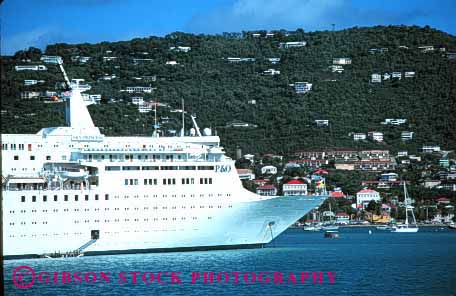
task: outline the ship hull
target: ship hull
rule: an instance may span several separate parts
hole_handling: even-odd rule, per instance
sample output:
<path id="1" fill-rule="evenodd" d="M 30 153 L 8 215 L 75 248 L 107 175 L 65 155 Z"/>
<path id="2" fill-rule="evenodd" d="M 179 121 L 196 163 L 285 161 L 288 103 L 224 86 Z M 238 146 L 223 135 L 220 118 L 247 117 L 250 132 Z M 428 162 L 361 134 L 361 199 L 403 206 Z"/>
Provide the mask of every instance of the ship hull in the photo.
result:
<path id="1" fill-rule="evenodd" d="M 300 218 L 325 200 L 326 196 L 289 196 L 285 197 L 265 197 L 256 201 L 236 202 L 211 206 L 196 206 L 191 209 L 179 210 L 177 206 L 170 204 L 160 213 L 151 214 L 146 211 L 139 211 L 132 215 L 119 216 L 119 222 L 112 223 L 115 214 L 99 213 L 100 223 L 82 223 L 87 216 L 82 208 L 77 214 L 68 213 L 53 220 L 59 222 L 61 227 L 53 229 L 54 236 L 40 236 L 37 232 L 33 237 L 33 228 L 28 230 L 28 234 L 22 237 L 18 235 L 12 239 L 7 229 L 4 233 L 4 254 L 6 259 L 22 257 L 35 257 L 47 254 L 59 253 L 63 254 L 77 250 L 85 255 L 185 251 L 260 247 L 268 243 L 279 235 Z M 118 208 L 128 205 L 134 207 L 133 202 L 118 201 Z M 81 223 L 72 223 L 77 216 Z M 97 233 L 97 238 L 91 237 L 95 229 Z M 183 220 L 177 218 L 185 214 L 187 218 Z M 129 222 L 125 222 L 124 217 L 128 217 Z M 175 212 L 169 210 L 175 208 Z"/>

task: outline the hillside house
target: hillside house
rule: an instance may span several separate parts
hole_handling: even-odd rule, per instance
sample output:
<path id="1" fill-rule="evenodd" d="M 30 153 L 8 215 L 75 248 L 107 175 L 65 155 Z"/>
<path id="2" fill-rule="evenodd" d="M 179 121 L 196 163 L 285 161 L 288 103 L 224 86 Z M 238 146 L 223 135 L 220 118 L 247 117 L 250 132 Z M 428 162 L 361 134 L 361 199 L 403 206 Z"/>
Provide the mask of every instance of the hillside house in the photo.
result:
<path id="1" fill-rule="evenodd" d="M 369 133 L 368 131 L 368 137 L 372 140 L 376 142 L 383 142 L 383 133 L 381 132 L 370 131 Z"/>
<path id="2" fill-rule="evenodd" d="M 41 56 L 40 60 L 45 63 L 52 64 L 59 64 L 63 63 L 63 61 L 62 57 L 58 56 L 50 56 L 44 55 L 42 56 Z"/>
<path id="3" fill-rule="evenodd" d="M 401 80 L 402 78 L 402 73 L 400 72 L 392 72 L 391 75 L 392 78 L 397 78 L 395 79 Z"/>
<path id="4" fill-rule="evenodd" d="M 269 69 L 264 71 L 263 71 L 262 75 L 269 76 L 279 75 L 280 73 L 280 71 L 278 70 L 273 69 Z"/>
<path id="5" fill-rule="evenodd" d="M 17 65 L 19 66 L 15 66 L 15 70 L 18 71 L 28 71 L 26 70 L 35 71 L 46 71 L 47 69 L 48 68 L 44 65 Z"/>
<path id="6" fill-rule="evenodd" d="M 353 133 L 353 140 L 355 141 L 366 140 L 367 137 L 365 133 Z"/>
<path id="7" fill-rule="evenodd" d="M 267 184 L 269 185 L 266 185 L 260 186 L 256 188 L 256 193 L 263 196 L 273 196 L 277 195 L 277 188 L 273 185 Z"/>
<path id="8" fill-rule="evenodd" d="M 382 79 L 382 78 L 381 74 L 375 73 L 371 75 L 371 82 L 374 83 L 381 83 Z"/>
<path id="9" fill-rule="evenodd" d="M 279 43 L 279 48 L 284 48 L 284 49 L 300 47 L 305 47 L 307 43 L 305 42 L 307 41 L 298 41 L 296 42 L 283 42 Z"/>
<path id="10" fill-rule="evenodd" d="M 421 52 L 426 53 L 435 51 L 434 50 L 434 46 L 419 46 L 418 48 Z"/>
<path id="11" fill-rule="evenodd" d="M 342 58 L 334 58 L 333 60 L 333 64 L 336 65 L 348 65 L 352 63 L 352 59 L 351 58 L 347 58 L 346 57 Z"/>
<path id="12" fill-rule="evenodd" d="M 24 91 L 20 93 L 21 100 L 22 99 L 31 99 L 40 98 L 41 94 L 40 92 L 34 91 Z"/>
<path id="13" fill-rule="evenodd" d="M 304 94 L 312 90 L 312 84 L 307 82 L 296 82 L 293 84 L 295 91 L 295 93 L 300 94 Z"/>
<path id="14" fill-rule="evenodd" d="M 283 184 L 283 195 L 286 196 L 306 195 L 307 195 L 307 185 L 306 183 L 295 179 Z"/>
<path id="15" fill-rule="evenodd" d="M 386 125 L 398 125 L 405 124 L 407 121 L 407 119 L 393 119 L 387 118 L 389 119 L 385 119 L 381 124 Z"/>
<path id="16" fill-rule="evenodd" d="M 422 146 L 422 151 L 423 153 L 427 153 L 440 152 L 440 146 L 432 145 L 426 145 Z"/>
<path id="17" fill-rule="evenodd" d="M 336 73 L 341 73 L 345 70 L 344 69 L 341 65 L 332 65 L 328 67 L 331 69 L 331 72 Z"/>
<path id="18" fill-rule="evenodd" d="M 131 97 L 131 103 L 135 105 L 140 105 L 144 103 L 144 101 L 143 97 L 139 97 L 137 96 L 135 97 Z"/>
<path id="19" fill-rule="evenodd" d="M 329 125 L 329 120 L 315 120 L 315 122 L 318 128 L 319 127 L 328 127 Z"/>
<path id="20" fill-rule="evenodd" d="M 401 139 L 404 141 L 409 141 L 413 139 L 414 132 L 410 131 L 402 131 L 401 134 Z"/>
<path id="21" fill-rule="evenodd" d="M 187 53 L 187 52 L 191 51 L 191 47 L 184 46 L 180 46 L 174 47 L 175 46 L 171 47 L 170 46 L 170 50 L 174 51 Z"/>
<path id="22" fill-rule="evenodd" d="M 276 64 L 280 63 L 280 60 L 282 59 L 278 58 L 268 58 L 267 60 L 272 64 Z"/>
<path id="23" fill-rule="evenodd" d="M 151 86 L 129 86 L 128 88 L 127 86 L 125 91 L 129 93 L 152 93 L 153 89 Z"/>
<path id="24" fill-rule="evenodd" d="M 277 167 L 270 165 L 266 165 L 268 166 L 265 166 L 261 168 L 261 172 L 263 175 L 267 174 L 274 175 L 272 174 L 277 174 Z"/>
<path id="25" fill-rule="evenodd" d="M 119 58 L 115 56 L 105 56 L 101 59 L 103 59 L 103 62 L 107 62 L 114 61 Z"/>

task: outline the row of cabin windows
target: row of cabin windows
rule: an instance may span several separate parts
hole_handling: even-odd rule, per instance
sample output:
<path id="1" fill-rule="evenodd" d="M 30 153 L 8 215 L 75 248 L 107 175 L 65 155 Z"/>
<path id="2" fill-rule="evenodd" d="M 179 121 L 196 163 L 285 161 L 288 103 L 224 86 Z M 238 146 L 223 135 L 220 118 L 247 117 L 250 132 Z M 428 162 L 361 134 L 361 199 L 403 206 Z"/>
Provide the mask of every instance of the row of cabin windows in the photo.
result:
<path id="1" fill-rule="evenodd" d="M 45 202 L 49 201 L 48 200 L 48 196 L 47 195 L 43 195 L 42 197 L 42 201 Z M 32 196 L 31 202 L 35 202 L 37 201 L 37 196 Z M 67 195 L 63 195 L 64 201 L 68 201 L 69 200 L 69 196 Z M 58 200 L 58 195 L 53 195 L 53 199 L 56 203 Z M 26 202 L 26 196 L 21 196 L 21 202 Z M 79 195 L 74 195 L 74 201 L 78 201 L 79 199 Z M 94 200 L 99 200 L 99 195 L 97 194 L 94 195 Z M 89 195 L 84 195 L 84 200 L 87 201 L 89 200 Z M 105 200 L 109 200 L 109 194 L 105 194 Z"/>
<path id="2" fill-rule="evenodd" d="M 24 150 L 25 148 L 25 144 L 10 144 L 10 150 Z M 4 143 L 2 145 L 2 150 L 8 150 L 8 144 Z M 32 144 L 28 144 L 27 147 L 28 147 L 28 151 L 31 151 L 32 149 Z"/>
<path id="3" fill-rule="evenodd" d="M 176 179 L 163 179 L 163 182 L 169 185 L 175 185 Z M 152 180 L 156 186 L 156 179 L 144 179 L 144 183 L 148 182 L 150 186 Z M 48 201 L 48 196 L 43 194 L 42 199 L 43 203 Z M 182 182 L 193 182 L 193 178 L 182 179 Z M 69 201 L 69 195 L 63 195 L 64 201 Z M 56 202 L 58 201 L 58 195 L 53 195 L 53 201 Z M 33 202 L 37 202 L 37 196 L 32 196 L 31 201 Z M 203 178 L 208 179 L 206 184 L 212 184 L 212 178 Z M 99 200 L 99 194 L 94 194 L 94 200 Z M 74 201 L 79 201 L 79 195 L 74 195 Z M 26 196 L 21 196 L 21 202 L 26 202 Z M 85 201 L 89 201 L 89 195 L 85 194 L 84 199 Z M 105 200 L 109 200 L 109 194 L 105 194 Z M 138 180 L 136 179 L 124 179 L 130 183 L 130 180 Z M 209 194 L 209 197 L 215 196 L 213 194 Z M 220 197 L 224 195 L 219 193 L 218 196 Z M 204 197 L 204 194 L 200 194 L 200 197 Z M 189 197 L 196 197 L 193 194 Z M 231 194 L 226 194 L 226 196 L 231 196 Z M 177 195 L 172 195 L 172 197 L 177 197 Z M 152 197 L 158 197 L 156 194 Z M 163 195 L 162 197 L 167 197 L 167 195 Z M 185 195 L 181 195 L 181 197 L 186 197 Z M 124 196 L 124 198 L 128 198 L 128 196 Z M 192 183 L 185 183 L 188 184 L 194 184 Z M 115 198 L 119 198 L 117 195 Z M 134 196 L 137 197 L 139 196 Z"/>
<path id="4" fill-rule="evenodd" d="M 174 178 L 165 178 L 163 179 L 162 180 L 162 184 L 165 185 L 176 185 L 176 179 Z M 124 183 L 126 186 L 131 185 L 137 185 L 139 184 L 138 179 L 126 179 L 125 178 Z M 194 178 L 182 178 L 181 180 L 181 184 L 186 185 L 190 184 L 194 184 Z M 157 179 L 144 179 L 144 185 L 157 185 Z M 200 184 L 212 184 L 212 178 L 200 178 Z"/>
<path id="5" fill-rule="evenodd" d="M 108 171 L 117 171 L 144 170 L 214 170 L 214 166 L 105 166 L 105 170 Z"/>
<path id="6" fill-rule="evenodd" d="M 138 179 L 124 179 L 124 185 L 128 186 L 129 185 L 137 185 L 139 184 Z M 180 183 L 184 185 L 195 184 L 195 182 L 194 178 L 182 178 Z M 146 185 L 158 185 L 158 180 L 156 179 L 143 179 L 143 184 Z M 165 185 L 176 185 L 176 179 L 174 178 L 169 178 L 167 179 L 163 179 L 162 184 Z M 212 178 L 203 178 L 205 179 L 200 182 L 204 182 L 200 184 L 212 184 Z"/>
<path id="7" fill-rule="evenodd" d="M 14 155 L 14 160 L 19 160 L 19 156 L 18 155 Z M 35 156 L 31 155 L 33 156 L 30 156 L 30 160 L 35 160 Z M 46 156 L 46 160 L 51 160 L 51 156 L 47 155 L 49 156 Z M 62 156 L 62 160 L 66 160 L 66 156 Z"/>
<path id="8" fill-rule="evenodd" d="M 200 184 L 212 184 L 212 178 L 200 178 Z"/>
<path id="9" fill-rule="evenodd" d="M 216 206 L 212 205 L 207 206 L 201 205 L 198 207 L 201 209 L 207 208 L 206 207 L 210 209 L 217 208 L 222 208 L 224 207 L 220 205 Z M 167 210 L 168 206 L 157 207 L 159 206 L 155 206 L 150 209 L 156 210 L 159 210 L 160 207 L 163 210 Z M 132 208 L 132 210 L 137 211 L 141 210 L 140 209 L 139 207 L 134 207 L 136 208 Z M 173 207 L 168 207 L 173 210 L 178 208 L 177 206 L 171 206 Z M 90 208 L 86 208 L 83 212 L 90 212 Z M 120 208 L 114 207 L 116 208 L 113 208 L 114 211 L 120 211 Z M 24 214 L 28 211 L 24 210 L 19 211 L 22 214 Z M 52 212 L 56 213 L 60 210 L 56 209 L 53 209 Z M 95 208 L 94 211 L 96 212 L 100 211 L 100 208 Z M 38 210 L 34 209 L 30 211 L 33 213 L 36 213 L 37 211 Z M 197 207 L 193 205 L 194 206 L 189 206 L 190 209 L 194 209 Z M 128 208 L 124 208 L 124 211 L 130 211 L 130 208 L 126 207 Z M 188 208 L 185 206 L 180 206 L 179 208 L 184 209 Z M 104 208 L 104 211 L 110 211 L 110 208 Z M 148 210 L 151 208 L 147 207 L 144 207 L 143 210 Z M 63 209 L 64 212 L 69 212 L 69 209 Z M 80 209 L 74 209 L 75 212 L 79 212 Z M 10 211 L 10 214 L 14 214 L 16 212 L 14 211 Z M 43 210 L 41 211 L 46 213 L 49 211 L 47 210 Z M 232 208 L 232 205 L 229 205 L 228 208 Z"/>
<path id="10" fill-rule="evenodd" d="M 150 220 L 152 221 L 156 221 L 163 220 L 161 221 L 166 221 L 168 220 L 167 216 L 162 218 L 151 218 Z M 138 222 L 142 219 L 136 218 L 135 219 L 130 219 L 134 222 Z M 172 217 L 174 218 L 169 218 L 169 220 L 175 221 L 179 219 L 176 217 Z M 189 219 L 196 220 L 199 218 L 194 216 L 192 217 L 188 217 Z M 74 219 L 74 223 L 77 224 L 81 223 L 83 221 L 75 220 Z M 114 222 L 121 222 L 119 221 L 123 219 L 113 219 L 112 221 Z M 125 222 L 130 222 L 129 218 L 126 218 L 122 220 Z M 37 225 L 39 223 L 35 221 L 34 221 L 30 223 L 33 225 Z M 92 222 L 99 223 L 100 223 L 100 219 L 96 219 Z M 26 225 L 26 221 L 22 221 L 21 223 L 20 221 L 20 225 Z M 14 221 L 9 223 L 10 227 L 15 225 Z M 148 223 L 149 219 L 149 218 L 144 218 L 143 221 Z M 105 219 L 104 222 L 107 223 L 112 222 L 108 219 Z M 84 220 L 83 223 L 90 223 L 90 220 Z M 188 218 L 186 217 L 181 217 L 180 220 L 185 220 Z M 43 221 L 42 224 L 48 224 L 48 221 Z M 206 219 L 210 219 L 214 218 L 210 216 Z"/>
<path id="11" fill-rule="evenodd" d="M 150 158 L 148 154 L 140 155 L 142 154 L 137 154 L 136 157 L 132 154 L 116 155 L 117 154 L 112 155 L 112 154 L 107 155 L 103 154 L 86 154 L 83 156 L 85 160 L 86 159 L 90 160 L 95 159 L 103 159 L 101 160 L 107 159 L 111 160 L 116 159 L 123 159 L 123 157 L 127 160 L 132 160 L 136 158 L 136 159 L 141 160 L 143 159 L 148 160 L 149 158 L 153 160 L 162 160 L 160 159 L 167 160 L 174 160 L 174 155 L 163 155 L 163 157 L 162 158 L 160 154 L 152 154 Z M 182 156 L 178 154 L 177 159 L 181 160 Z"/>

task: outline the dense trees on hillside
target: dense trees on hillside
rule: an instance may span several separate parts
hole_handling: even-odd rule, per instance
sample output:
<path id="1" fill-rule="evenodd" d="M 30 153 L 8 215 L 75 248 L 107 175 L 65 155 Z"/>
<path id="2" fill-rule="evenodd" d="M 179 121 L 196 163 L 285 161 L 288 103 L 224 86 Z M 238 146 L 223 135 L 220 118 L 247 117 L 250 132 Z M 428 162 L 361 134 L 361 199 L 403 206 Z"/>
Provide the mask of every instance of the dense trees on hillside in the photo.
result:
<path id="1" fill-rule="evenodd" d="M 456 37 L 428 28 L 402 27 L 355 28 L 334 32 L 305 32 L 300 29 L 294 32 L 279 31 L 271 38 L 255 37 L 249 32 L 214 35 L 195 35 L 176 32 L 162 38 L 152 37 L 120 42 L 92 44 L 56 44 L 47 47 L 45 54 L 62 56 L 70 78 L 83 78 L 93 86 L 91 93 L 102 93 L 105 103 L 108 98 L 125 99 L 121 102 L 88 107 L 94 120 L 104 133 L 113 135 L 152 134 L 153 114 L 140 114 L 128 101 L 129 96 L 119 91 L 127 86 L 151 84 L 157 90 L 144 98 L 166 103 L 178 108 L 183 97 L 189 112 L 196 113 L 201 127 L 214 127 L 229 152 L 233 153 L 236 146 L 242 147 L 244 152 L 291 152 L 297 149 L 343 147 L 363 148 L 368 147 L 400 149 L 405 147 L 400 138 L 400 131 L 413 130 L 417 138 L 406 146 L 412 151 L 423 144 L 439 144 L 448 149 L 456 148 L 456 128 L 454 112 L 456 108 L 456 61 L 448 59 L 440 47 L 450 52 L 456 52 Z M 38 49 L 17 52 L 13 57 L 2 57 L 2 133 L 35 132 L 41 127 L 64 124 L 63 104 L 50 104 L 34 101 L 20 101 L 19 92 L 26 90 L 51 90 L 62 77 L 55 65 L 49 65 L 49 71 L 14 72 L 14 65 L 23 64 L 20 60 L 30 59 L 36 63 L 42 53 Z M 378 144 L 368 142 L 354 143 L 349 132 L 367 132 L 373 130 L 385 132 L 386 143 Z M 415 71 L 417 77 L 379 83 L 370 83 L 370 74 L 393 72 Z M 328 67 L 336 57 L 351 57 L 354 63 L 345 66 L 342 74 L 332 73 Z M 297 81 L 313 82 L 313 91 L 304 95 L 297 95 L 289 85 Z M 172 118 L 163 129 L 179 129 L 178 116 L 161 107 L 158 115 Z M 393 128 L 379 124 L 386 118 L 408 118 L 408 125 Z M 246 129 L 225 127 L 232 119 L 257 124 L 257 128 Z M 285 49 L 278 48 L 279 42 L 307 40 L 307 47 Z M 256 62 L 227 63 L 226 57 L 253 57 Z M 41 79 L 47 81 L 41 85 L 25 87 L 23 79 Z M 72 62 L 71 57 L 75 55 L 92 57 L 88 64 Z M 329 128 L 317 128 L 313 121 L 317 119 L 329 119 Z M 280 70 L 282 74 L 275 76 L 261 76 L 261 72 L 270 68 Z M 170 46 L 190 46 L 192 50 L 186 53 L 169 50 Z M 133 77 L 157 75 L 157 81 L 145 83 Z M 423 53 L 416 47 L 431 44 L 437 49 L 433 52 Z M 97 77 L 106 74 L 115 74 L 118 78 L 111 81 L 98 81 Z M 388 48 L 388 52 L 371 54 L 369 48 Z M 272 65 L 266 58 L 281 57 L 280 64 Z M 135 64 L 132 58 L 146 58 L 154 61 Z M 111 62 L 103 62 L 103 56 L 115 56 L 119 58 Z M 164 63 L 173 59 L 179 64 L 171 67 Z M 249 100 L 256 100 L 256 105 L 248 104 Z M 400 49 L 401 44 L 409 49 Z"/>

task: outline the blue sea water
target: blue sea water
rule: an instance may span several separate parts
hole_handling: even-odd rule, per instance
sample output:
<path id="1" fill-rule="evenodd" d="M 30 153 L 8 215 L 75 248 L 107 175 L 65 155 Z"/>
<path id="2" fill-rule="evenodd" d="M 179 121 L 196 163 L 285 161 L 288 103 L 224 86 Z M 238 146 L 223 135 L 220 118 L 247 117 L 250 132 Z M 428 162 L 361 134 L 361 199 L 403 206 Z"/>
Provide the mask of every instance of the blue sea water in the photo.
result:
<path id="1" fill-rule="evenodd" d="M 369 228 L 340 228 L 340 239 L 326 239 L 321 232 L 311 233 L 296 229 L 289 229 L 265 248 L 259 249 L 195 252 L 118 255 L 57 259 L 41 259 L 13 260 L 4 262 L 5 289 L 6 295 L 199 295 L 456 295 L 456 231 L 450 231 L 446 228 L 422 227 L 417 234 L 400 234 L 381 231 L 371 228 L 372 234 L 368 234 Z M 99 275 L 96 283 L 73 283 L 62 284 L 60 278 L 58 283 L 41 283 L 36 280 L 30 289 L 19 289 L 12 282 L 13 269 L 24 265 L 32 268 L 37 272 L 58 272 L 60 276 L 62 272 L 81 272 L 110 273 L 110 282 L 100 281 Z M 181 272 L 182 284 L 170 284 L 170 277 L 162 277 L 166 284 L 153 283 L 145 285 L 139 274 L 136 285 L 130 272 L 173 272 Z M 231 272 L 230 282 L 218 284 L 216 276 L 213 283 L 203 283 L 203 272 Z M 300 280 L 300 273 L 305 272 L 324 272 L 322 284 L 312 284 L 312 275 L 303 285 Z M 297 283 L 273 284 L 273 272 L 282 272 L 286 282 L 290 272 L 297 276 Z M 270 272 L 271 284 L 259 283 L 258 276 L 260 272 Z M 243 273 L 247 272 L 254 272 L 257 276 L 255 283 L 251 283 L 252 275 L 248 277 L 249 283 L 245 283 Z M 201 278 L 192 284 L 191 272 L 201 272 Z M 335 272 L 334 284 L 330 284 L 326 272 Z M 126 283 L 119 283 L 118 272 L 125 272 Z M 232 272 L 240 272 L 239 283 L 235 284 Z M 24 276 L 24 282 L 30 279 Z"/>

